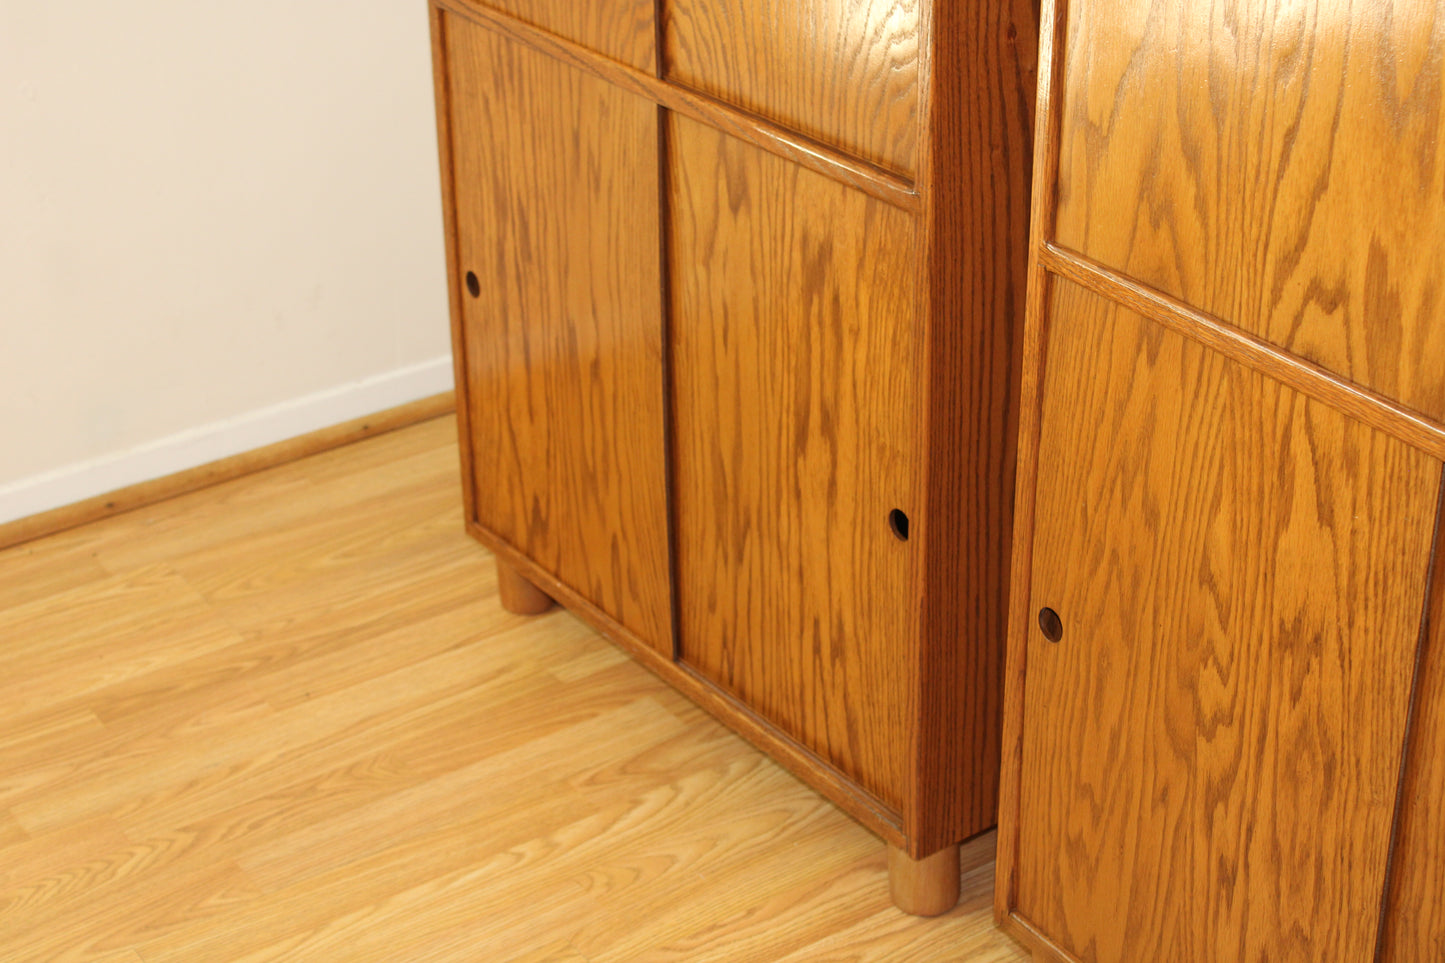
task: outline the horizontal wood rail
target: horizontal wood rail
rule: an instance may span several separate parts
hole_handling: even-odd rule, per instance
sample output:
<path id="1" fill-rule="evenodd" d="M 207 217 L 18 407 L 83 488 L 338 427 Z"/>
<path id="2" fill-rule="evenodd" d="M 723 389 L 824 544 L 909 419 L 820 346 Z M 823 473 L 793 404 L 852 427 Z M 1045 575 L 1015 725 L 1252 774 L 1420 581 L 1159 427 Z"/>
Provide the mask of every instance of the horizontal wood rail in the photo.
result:
<path id="1" fill-rule="evenodd" d="M 434 0 L 437 7 L 489 29 L 627 91 L 651 100 L 667 109 L 711 127 L 910 212 L 917 213 L 922 207 L 921 197 L 912 182 L 707 96 L 644 72 L 499 11 L 460 0 Z"/>
<path id="2" fill-rule="evenodd" d="M 1046 242 L 1039 247 L 1039 263 L 1046 271 L 1114 301 L 1143 316 L 1286 385 L 1353 418 L 1390 435 L 1435 458 L 1445 460 L 1445 426 L 1386 397 L 1345 380 L 1335 374 L 1147 286 L 1123 276 L 1076 253 Z"/>

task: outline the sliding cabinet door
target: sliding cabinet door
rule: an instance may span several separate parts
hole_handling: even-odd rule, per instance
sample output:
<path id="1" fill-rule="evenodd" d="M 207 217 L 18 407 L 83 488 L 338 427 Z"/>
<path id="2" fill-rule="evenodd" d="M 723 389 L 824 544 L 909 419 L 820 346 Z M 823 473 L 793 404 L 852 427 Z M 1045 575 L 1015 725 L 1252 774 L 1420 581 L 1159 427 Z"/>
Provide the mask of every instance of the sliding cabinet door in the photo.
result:
<path id="1" fill-rule="evenodd" d="M 456 240 L 467 424 L 474 523 L 528 557 L 648 645 L 670 654 L 672 642 L 666 496 L 658 116 L 656 105 L 451 14 L 443 22 L 451 122 Z"/>

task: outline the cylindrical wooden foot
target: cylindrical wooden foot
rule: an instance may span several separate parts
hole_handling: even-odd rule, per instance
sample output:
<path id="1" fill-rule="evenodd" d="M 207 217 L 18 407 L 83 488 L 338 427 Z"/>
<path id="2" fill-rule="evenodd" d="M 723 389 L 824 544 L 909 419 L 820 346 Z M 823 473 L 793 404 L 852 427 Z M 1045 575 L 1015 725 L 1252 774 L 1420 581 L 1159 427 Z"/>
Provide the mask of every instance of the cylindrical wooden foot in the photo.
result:
<path id="1" fill-rule="evenodd" d="M 546 612 L 555 604 L 553 599 L 520 574 L 510 565 L 497 558 L 496 564 L 499 594 L 502 607 L 509 612 L 522 615 L 534 615 Z"/>
<path id="2" fill-rule="evenodd" d="M 919 860 L 912 859 L 906 851 L 890 844 L 888 848 L 888 861 L 891 895 L 896 906 L 904 912 L 919 916 L 935 916 L 948 912 L 957 904 L 960 890 L 960 858 L 958 844 L 948 846 L 934 854 Z"/>

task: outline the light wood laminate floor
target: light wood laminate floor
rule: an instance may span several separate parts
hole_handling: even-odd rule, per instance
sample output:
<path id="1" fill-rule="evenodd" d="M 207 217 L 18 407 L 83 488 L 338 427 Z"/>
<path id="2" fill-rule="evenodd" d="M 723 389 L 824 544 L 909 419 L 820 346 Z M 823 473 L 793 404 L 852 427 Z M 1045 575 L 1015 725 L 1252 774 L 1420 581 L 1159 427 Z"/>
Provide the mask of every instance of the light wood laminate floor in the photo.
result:
<path id="1" fill-rule="evenodd" d="M 1026 954 L 991 924 L 992 835 L 965 846 L 961 906 L 936 921 L 907 918 L 889 904 L 883 844 L 565 612 L 524 619 L 500 610 L 490 555 L 462 533 L 454 420 L 446 417 L 0 553 L 0 961 L 196 963 L 219 961 L 831 961 L 1026 960 Z"/>

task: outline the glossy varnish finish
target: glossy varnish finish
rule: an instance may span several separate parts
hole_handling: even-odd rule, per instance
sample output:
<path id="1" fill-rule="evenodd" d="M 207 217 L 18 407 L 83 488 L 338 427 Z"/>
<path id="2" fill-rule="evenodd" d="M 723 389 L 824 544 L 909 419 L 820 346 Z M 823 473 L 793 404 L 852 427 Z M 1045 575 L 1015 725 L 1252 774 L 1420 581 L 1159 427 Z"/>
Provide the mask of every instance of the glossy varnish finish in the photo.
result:
<path id="1" fill-rule="evenodd" d="M 657 649 L 670 652 L 671 636 L 663 441 L 662 316 L 657 113 L 654 105 L 456 17 L 444 22 L 450 85 L 459 305 L 474 489 L 487 492 L 472 508 L 477 523 L 583 593 L 590 601 Z M 477 279 L 473 296 L 467 272 Z"/>
<path id="2" fill-rule="evenodd" d="M 690 121 L 678 119 L 671 127 L 674 465 L 680 653 L 682 660 L 742 699 L 896 810 L 908 781 L 905 764 L 916 654 L 906 643 L 916 589 L 917 553 L 889 527 L 890 511 L 916 514 L 918 392 L 912 376 L 918 360 L 911 265 L 912 219 L 885 204 Z"/>
<path id="3" fill-rule="evenodd" d="M 666 110 L 690 117 L 800 165 L 842 181 L 901 208 L 917 212 L 922 200 L 910 178 L 890 173 L 846 153 L 712 97 L 657 77 L 654 73 L 618 62 L 599 52 L 488 7 L 478 6 L 468 0 L 434 0 L 437 9 L 472 21 L 621 88 L 651 99 Z"/>
<path id="4" fill-rule="evenodd" d="M 1427 415 L 1445 422 L 1445 326 L 1437 322 L 1445 300 L 1445 247 L 1436 240 L 1445 234 L 1445 111 L 1445 8 L 1431 0 L 1347 4 L 1318 0 L 1295 4 L 1264 0 L 1228 5 L 1209 0 L 1078 0 L 1070 2 L 1059 131 L 1057 242 Z"/>
<path id="5" fill-rule="evenodd" d="M 1445 804 L 1445 667 L 1445 559 L 1441 555 L 1445 532 L 1437 531 L 1431 603 L 1424 626 L 1407 765 L 1403 778 L 1396 853 L 1385 916 L 1381 960 L 1390 963 L 1445 959 Z M 1445 527 L 1445 512 L 1437 524 Z"/>
<path id="6" fill-rule="evenodd" d="M 1052 0 L 1043 4 L 1028 317 L 1024 338 L 1000 808 L 999 920 L 1047 961 L 1436 959 L 1443 940 L 1441 847 L 1440 492 L 1445 432 L 1438 395 L 1442 327 L 1432 315 L 1442 200 L 1434 133 L 1441 125 L 1438 16 L 1429 4 L 1123 4 L 1108 0 Z"/>
<path id="7" fill-rule="evenodd" d="M 1035 623 L 1027 632 L 1022 761 L 1031 786 L 1019 805 L 1015 911 L 1078 957 L 1093 960 L 1365 960 L 1375 945 L 1433 530 L 1418 523 L 1435 510 L 1440 471 L 1434 460 L 1061 280 L 1055 287 L 1038 448 L 1049 457 L 1037 480 L 1030 608 L 1051 607 L 1063 622 L 1063 639 L 1051 643 Z"/>
<path id="8" fill-rule="evenodd" d="M 583 45 L 608 57 L 649 73 L 656 71 L 656 39 L 655 0 L 479 0 L 485 5 L 559 36 Z"/>
<path id="9" fill-rule="evenodd" d="M 939 4 L 931 13 L 936 42 L 927 84 L 929 109 L 921 176 L 930 200 L 919 237 L 926 333 L 922 510 L 916 520 L 922 594 L 919 612 L 918 720 L 911 745 L 914 785 L 905 819 L 921 853 L 995 823 L 1004 638 L 1012 521 L 1020 335 L 1024 308 L 1037 27 L 1035 0 Z"/>
<path id="10" fill-rule="evenodd" d="M 496 35 L 469 54 L 437 46 L 438 102 L 452 263 L 466 470 L 474 534 L 496 551 L 506 585 L 519 577 L 580 615 L 867 825 L 911 862 L 943 867 L 960 841 L 989 828 L 995 818 L 1001 630 L 1010 521 L 1017 314 L 1021 311 L 1035 14 L 1031 1 L 942 3 L 904 1 L 659 2 L 659 69 L 625 63 L 570 33 L 469 0 L 433 0 L 438 36 L 463 23 Z M 603 311 L 606 330 L 649 338 L 656 304 L 663 334 L 652 367 L 664 401 L 661 458 L 668 492 L 672 649 L 627 617 L 655 542 L 613 503 L 585 539 L 566 539 L 552 525 L 563 509 L 600 502 L 588 471 L 532 472 L 521 485 L 506 461 L 530 434 L 552 462 L 572 463 L 558 446 L 593 444 L 554 426 L 576 418 L 590 380 L 509 343 L 514 319 L 535 324 L 543 343 L 581 328 L 571 309 Z M 631 392 L 643 363 L 617 382 L 637 405 L 582 419 L 590 429 L 634 439 L 652 434 L 650 402 Z M 549 191 L 579 239 L 561 241 L 553 211 L 540 212 L 545 237 L 512 214 L 546 204 Z M 649 244 L 661 255 L 658 276 L 597 277 L 643 264 Z M 650 123 L 631 120 L 634 101 L 653 104 Z M 927 885 L 929 913 L 952 889 Z M 651 464 L 627 473 L 629 485 L 647 485 Z M 523 49 L 556 69 L 521 68 Z M 483 283 L 479 300 L 466 293 L 468 269 Z M 584 553 L 566 572 L 557 550 Z M 454 94 L 470 83 L 479 111 Z M 618 213 L 635 231 L 609 235 Z M 629 187 L 654 177 L 654 197 Z M 629 572 L 609 583 L 600 566 Z M 560 139 L 575 124 L 578 145 Z M 550 510 L 527 517 L 529 501 Z"/>
<path id="11" fill-rule="evenodd" d="M 927 0 L 666 0 L 664 26 L 664 76 L 749 110 L 895 172 L 910 174 L 916 169 L 918 146 L 918 88 L 920 49 L 920 16 Z"/>

